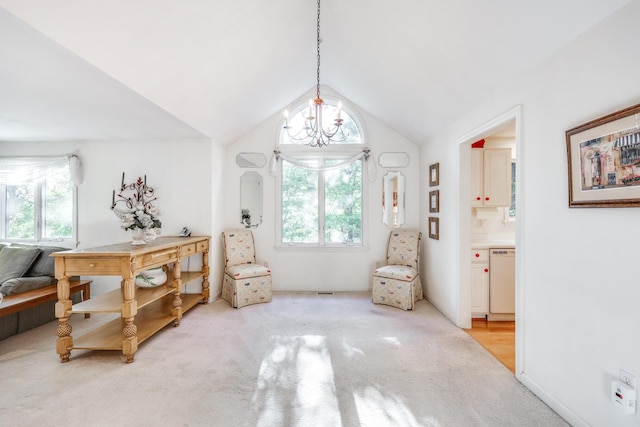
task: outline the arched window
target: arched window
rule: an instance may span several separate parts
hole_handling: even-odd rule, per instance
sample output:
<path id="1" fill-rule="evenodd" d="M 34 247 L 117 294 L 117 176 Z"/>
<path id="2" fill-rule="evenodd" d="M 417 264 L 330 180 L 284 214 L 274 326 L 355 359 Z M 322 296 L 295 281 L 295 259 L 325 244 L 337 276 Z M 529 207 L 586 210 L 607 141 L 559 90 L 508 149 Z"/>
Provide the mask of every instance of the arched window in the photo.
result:
<path id="1" fill-rule="evenodd" d="M 306 135 L 310 116 L 316 112 L 307 105 L 298 106 L 289 116 L 287 121 L 283 121 L 279 136 L 279 146 L 271 172 L 278 177 L 276 214 L 278 218 L 276 229 L 276 243 L 279 248 L 297 250 L 307 248 L 333 250 L 340 248 L 355 250 L 365 245 L 365 222 L 367 207 L 365 199 L 368 171 L 369 152 L 364 145 L 364 136 L 361 125 L 352 113 L 338 107 L 336 103 L 324 101 L 322 117 L 332 125 L 337 114 L 343 120 L 341 126 L 344 137 L 321 148 L 308 146 L 295 139 Z"/>

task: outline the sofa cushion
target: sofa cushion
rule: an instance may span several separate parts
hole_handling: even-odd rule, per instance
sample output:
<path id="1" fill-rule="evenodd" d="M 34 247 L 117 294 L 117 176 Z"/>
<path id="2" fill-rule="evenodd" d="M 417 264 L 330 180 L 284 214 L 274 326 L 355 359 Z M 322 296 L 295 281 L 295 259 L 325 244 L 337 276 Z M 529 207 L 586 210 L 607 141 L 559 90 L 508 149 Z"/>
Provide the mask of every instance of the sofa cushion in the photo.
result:
<path id="1" fill-rule="evenodd" d="M 53 254 L 51 253 L 69 250 L 68 248 L 49 246 L 38 246 L 41 252 L 32 265 L 30 269 L 23 275 L 27 277 L 48 276 L 55 276 L 55 259 L 49 255 Z M 27 245 L 21 246 L 22 247 L 28 247 Z"/>
<path id="2" fill-rule="evenodd" d="M 5 281 L 0 287 L 0 293 L 6 296 L 12 295 L 44 287 L 53 284 L 54 280 L 49 276 L 43 276 L 39 277 L 28 277 L 15 278 Z"/>
<path id="3" fill-rule="evenodd" d="M 11 279 L 22 277 L 31 266 L 41 251 L 37 248 L 29 248 L 3 247 L 0 251 L 0 284 Z"/>

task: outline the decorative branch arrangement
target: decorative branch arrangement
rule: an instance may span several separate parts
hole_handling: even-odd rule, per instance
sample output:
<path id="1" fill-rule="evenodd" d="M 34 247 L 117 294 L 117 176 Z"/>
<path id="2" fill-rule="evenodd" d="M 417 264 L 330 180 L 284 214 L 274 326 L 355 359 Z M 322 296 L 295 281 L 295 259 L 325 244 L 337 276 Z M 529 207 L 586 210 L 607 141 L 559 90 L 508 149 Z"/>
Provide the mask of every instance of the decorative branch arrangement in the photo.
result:
<path id="1" fill-rule="evenodd" d="M 113 189 L 111 210 L 120 218 L 122 228 L 126 230 L 160 228 L 161 224 L 159 218 L 159 209 L 153 204 L 157 199 L 154 188 L 147 185 L 147 179 L 145 174 L 144 179 L 140 177 L 131 184 L 125 184 L 125 175 L 123 171 L 120 190 L 117 194 Z"/>

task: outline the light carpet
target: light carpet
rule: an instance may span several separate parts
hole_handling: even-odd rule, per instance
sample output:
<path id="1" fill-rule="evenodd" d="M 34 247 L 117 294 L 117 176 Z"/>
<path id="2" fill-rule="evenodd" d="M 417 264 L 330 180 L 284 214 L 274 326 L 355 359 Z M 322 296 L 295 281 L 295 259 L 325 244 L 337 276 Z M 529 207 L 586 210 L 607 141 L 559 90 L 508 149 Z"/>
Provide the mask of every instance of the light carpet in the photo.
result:
<path id="1" fill-rule="evenodd" d="M 272 302 L 233 309 L 223 300 L 196 307 L 185 314 L 179 327 L 168 327 L 140 345 L 133 364 L 125 364 L 121 352 L 72 351 L 70 363 L 61 364 L 55 350 L 57 321 L 0 342 L 0 424 L 15 426 L 407 426 L 567 426 L 563 420 L 520 383 L 502 364 L 425 300 L 417 303 L 414 311 L 407 312 L 391 307 L 371 304 L 370 293 L 340 293 L 320 296 L 314 293 L 276 292 Z M 108 316 L 94 314 L 89 320 L 78 314 L 72 317 L 74 337 L 106 321 Z"/>

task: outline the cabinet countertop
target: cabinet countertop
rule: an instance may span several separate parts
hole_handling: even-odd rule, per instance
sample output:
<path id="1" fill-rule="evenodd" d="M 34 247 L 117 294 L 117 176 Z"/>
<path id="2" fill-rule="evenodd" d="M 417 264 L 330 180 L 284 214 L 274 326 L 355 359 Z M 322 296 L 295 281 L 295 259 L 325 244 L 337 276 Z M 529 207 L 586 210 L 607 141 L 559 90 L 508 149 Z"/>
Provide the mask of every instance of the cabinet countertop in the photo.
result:
<path id="1" fill-rule="evenodd" d="M 473 242 L 471 244 L 471 249 L 480 249 L 503 248 L 515 248 L 515 241 L 511 240 L 489 240 L 485 241 L 481 241 Z"/>

